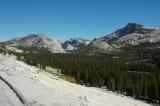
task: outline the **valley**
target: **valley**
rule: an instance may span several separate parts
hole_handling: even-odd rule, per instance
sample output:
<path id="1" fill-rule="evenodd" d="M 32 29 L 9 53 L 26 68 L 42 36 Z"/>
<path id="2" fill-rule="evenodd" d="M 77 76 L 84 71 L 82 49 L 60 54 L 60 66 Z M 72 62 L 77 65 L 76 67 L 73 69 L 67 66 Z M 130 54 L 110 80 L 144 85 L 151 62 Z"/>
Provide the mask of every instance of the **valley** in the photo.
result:
<path id="1" fill-rule="evenodd" d="M 18 89 L 25 98 L 26 102 L 25 104 L 29 105 L 44 105 L 48 106 L 52 105 L 57 106 L 61 105 L 70 106 L 105 106 L 105 104 L 115 105 L 122 106 L 130 106 L 134 104 L 138 106 L 149 105 L 159 105 L 160 101 L 160 29 L 152 27 L 148 27 L 140 24 L 133 23 L 129 23 L 124 27 L 119 29 L 112 33 L 102 37 L 91 40 L 89 40 L 82 38 L 72 38 L 69 40 L 63 42 L 55 39 L 50 38 L 48 35 L 31 34 L 25 37 L 17 38 L 6 41 L 0 43 L 1 63 L 2 67 L 1 71 L 1 75 L 11 82 L 10 83 Z M 57 75 L 52 70 L 48 71 L 41 71 L 45 69 L 49 67 L 60 71 Z M 92 89 L 97 90 L 92 92 L 104 92 L 103 96 L 95 94 L 91 95 Z M 137 103 L 141 100 L 147 102 L 147 104 L 141 104 Z M 114 92 L 110 99 L 107 95 L 112 92 Z M 31 89 L 33 90 L 35 94 L 28 94 Z M 25 84 L 29 84 L 25 88 L 26 92 L 23 91 Z M 42 95 L 47 99 L 45 100 L 42 98 L 38 95 Z M 129 98 L 136 103 L 129 102 L 128 104 Z M 118 101 L 111 100 L 116 97 Z M 10 68 L 5 70 L 5 65 Z M 18 82 L 21 78 L 18 77 L 22 77 L 22 82 Z M 59 90 L 53 93 L 53 89 Z M 12 78 L 12 74 L 17 77 Z M 123 99 L 128 99 L 123 103 Z M 51 103 L 50 98 L 54 99 Z M 75 91 L 70 89 L 73 87 Z M 102 91 L 101 87 L 106 91 Z M 69 82 L 63 80 L 62 79 L 68 80 Z M 76 84 L 70 83 L 70 82 L 74 82 Z M 58 102 L 61 97 L 62 100 Z M 41 91 L 37 91 L 38 88 Z M 44 91 L 45 88 L 48 91 Z M 119 96 L 115 97 L 115 94 Z M 109 102 L 108 100 L 112 101 L 114 102 Z M 17 83 L 15 84 L 12 80 Z M 69 87 L 66 89 L 62 88 Z M 121 97 L 123 94 L 124 98 Z M 42 70 L 40 71 L 35 71 L 37 70 Z M 59 74 L 62 76 L 57 76 Z M 86 92 L 89 91 L 89 94 Z M 46 88 L 43 86 L 47 86 Z M 49 96 L 46 94 L 50 94 Z M 67 100 L 67 96 L 69 97 Z"/>
<path id="2" fill-rule="evenodd" d="M 38 71 L 39 69 L 33 66 L 27 65 L 27 64 L 23 62 L 17 61 L 15 56 L 10 56 L 0 55 L 0 62 L 1 60 L 0 69 L 0 75 L 9 83 L 14 87 L 24 100 L 24 104 L 22 103 L 17 99 L 15 94 L 4 84 L 2 83 L 0 79 L 0 91 L 2 91 L 0 98 L 0 105 L 11 106 L 15 105 L 18 106 L 24 106 L 22 105 L 29 106 L 104 106 L 108 105 L 115 106 L 136 106 L 134 105 L 141 106 L 151 106 L 151 105 L 141 101 L 137 100 L 108 91 L 92 87 L 87 87 L 71 83 L 58 78 L 52 74 L 41 71 Z"/>

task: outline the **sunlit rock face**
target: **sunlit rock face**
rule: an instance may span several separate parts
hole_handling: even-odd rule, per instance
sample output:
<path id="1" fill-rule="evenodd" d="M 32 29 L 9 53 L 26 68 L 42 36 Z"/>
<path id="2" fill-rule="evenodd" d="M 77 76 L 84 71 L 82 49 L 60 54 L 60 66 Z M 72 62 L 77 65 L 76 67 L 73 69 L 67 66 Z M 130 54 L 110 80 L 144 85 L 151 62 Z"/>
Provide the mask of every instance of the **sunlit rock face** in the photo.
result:
<path id="1" fill-rule="evenodd" d="M 27 36 L 22 38 L 17 38 L 4 42 L 4 44 L 7 44 L 13 46 L 28 47 L 36 47 L 45 48 L 54 53 L 63 53 L 65 52 L 62 47 L 59 41 L 54 39 L 49 38 L 48 35 L 38 34 L 31 34 Z"/>
<path id="2" fill-rule="evenodd" d="M 129 45 L 138 45 L 144 43 L 155 43 L 160 41 L 160 29 L 155 28 L 146 26 L 140 24 L 134 23 L 129 23 L 123 28 L 119 29 L 112 33 L 103 37 L 96 39 L 93 40 L 88 46 L 88 48 L 95 47 L 97 50 L 97 48 L 101 50 L 111 51 L 117 49 L 121 49 L 119 48 L 125 47 Z"/>
<path id="3" fill-rule="evenodd" d="M 62 44 L 64 49 L 68 51 L 77 50 L 82 49 L 90 43 L 90 40 L 85 39 L 81 38 L 71 38 L 71 39 L 66 41 Z"/>

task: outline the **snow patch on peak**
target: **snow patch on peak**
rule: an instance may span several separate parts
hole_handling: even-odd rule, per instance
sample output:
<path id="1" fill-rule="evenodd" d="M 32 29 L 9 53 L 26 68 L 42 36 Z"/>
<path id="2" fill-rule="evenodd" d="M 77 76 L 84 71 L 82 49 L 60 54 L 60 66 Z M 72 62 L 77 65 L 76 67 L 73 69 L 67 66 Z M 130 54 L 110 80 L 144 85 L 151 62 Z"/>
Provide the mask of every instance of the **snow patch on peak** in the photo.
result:
<path id="1" fill-rule="evenodd" d="M 74 50 L 78 50 L 83 48 L 89 44 L 90 42 L 91 41 L 86 39 L 80 38 L 71 38 L 70 40 L 66 41 L 62 44 L 64 49 L 67 50 L 71 50 L 69 51 Z"/>
<path id="2" fill-rule="evenodd" d="M 71 44 L 67 44 L 66 48 L 64 49 L 70 51 L 77 49 L 77 48 L 72 46 Z"/>

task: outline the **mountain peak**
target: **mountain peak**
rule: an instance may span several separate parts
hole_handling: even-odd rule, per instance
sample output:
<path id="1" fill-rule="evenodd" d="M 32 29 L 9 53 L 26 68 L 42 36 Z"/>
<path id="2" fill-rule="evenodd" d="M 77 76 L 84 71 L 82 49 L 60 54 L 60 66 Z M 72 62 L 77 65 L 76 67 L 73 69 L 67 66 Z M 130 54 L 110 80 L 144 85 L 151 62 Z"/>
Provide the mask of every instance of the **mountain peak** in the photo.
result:
<path id="1" fill-rule="evenodd" d="M 115 32 L 119 37 L 125 36 L 125 35 L 133 33 L 140 33 L 145 34 L 143 33 L 148 33 L 153 30 L 155 30 L 157 29 L 153 27 L 149 27 L 141 24 L 135 23 L 128 23 L 125 27 L 120 29 Z"/>
<path id="2" fill-rule="evenodd" d="M 129 23 L 123 28 L 122 29 L 123 31 L 129 33 L 131 33 L 137 30 L 139 30 L 143 28 L 145 26 L 137 23 Z"/>
<path id="3" fill-rule="evenodd" d="M 149 26 L 136 23 L 128 23 L 125 27 L 125 28 L 136 29 L 141 29 L 139 28 L 144 29 L 153 29 L 151 30 L 155 29 L 159 29 L 154 27 Z"/>
<path id="4" fill-rule="evenodd" d="M 128 30 L 128 32 L 132 32 L 133 31 L 144 27 L 145 26 L 137 23 L 128 23 L 126 27 L 124 28 Z"/>
<path id="5" fill-rule="evenodd" d="M 53 39 L 49 38 L 49 36 L 45 34 L 32 34 L 28 35 L 28 36 L 17 39 L 10 40 L 2 43 L 5 44 L 15 47 L 27 48 L 31 48 L 33 47 L 38 49 L 40 48 L 46 50 L 44 49 L 51 51 L 53 53 L 63 53 L 65 52 L 62 47 L 60 43 L 61 42 L 59 42 L 55 39 Z"/>
<path id="6" fill-rule="evenodd" d="M 127 26 L 133 27 L 140 26 L 138 27 L 144 26 L 144 25 L 137 23 L 128 23 Z"/>
<path id="7" fill-rule="evenodd" d="M 48 39 L 48 35 L 46 34 L 31 34 L 25 37 L 28 38 L 36 38 L 34 37 L 46 38 L 47 37 Z"/>
<path id="8" fill-rule="evenodd" d="M 128 23 L 126 26 L 120 29 L 119 29 L 112 33 L 103 37 L 96 39 L 91 42 L 89 46 L 89 49 L 92 49 L 93 47 L 97 49 L 97 46 L 98 45 L 100 45 L 100 47 L 98 47 L 98 49 L 103 50 L 108 50 L 108 47 L 111 47 L 115 49 L 116 50 L 117 48 L 120 49 L 124 47 L 125 47 L 133 45 L 139 45 L 145 43 L 151 43 L 160 42 L 160 29 L 152 27 L 147 26 L 145 25 L 134 23 Z M 103 46 L 105 45 L 109 44 L 108 45 L 110 46 Z M 103 47 L 105 48 L 100 48 Z"/>
<path id="9" fill-rule="evenodd" d="M 123 28 L 126 29 L 127 29 L 129 33 L 130 32 L 142 30 L 155 30 L 159 28 L 156 28 L 144 25 L 136 23 L 129 23 Z"/>

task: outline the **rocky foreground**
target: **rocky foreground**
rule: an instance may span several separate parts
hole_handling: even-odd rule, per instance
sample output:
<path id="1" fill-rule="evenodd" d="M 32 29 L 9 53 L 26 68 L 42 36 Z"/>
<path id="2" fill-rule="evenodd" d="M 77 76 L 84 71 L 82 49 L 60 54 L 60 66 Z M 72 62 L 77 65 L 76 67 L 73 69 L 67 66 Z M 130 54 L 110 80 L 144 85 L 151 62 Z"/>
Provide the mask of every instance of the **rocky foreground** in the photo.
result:
<path id="1" fill-rule="evenodd" d="M 17 59 L 13 56 L 8 56 L 0 55 L 0 76 L 5 80 L 4 82 L 1 78 L 0 83 L 0 106 L 24 106 L 22 105 L 31 106 L 151 106 L 151 105 L 135 99 L 120 95 L 107 91 L 102 90 L 97 88 L 87 87 L 86 87 L 68 82 L 58 78 L 55 76 L 45 72 L 39 71 L 39 69 L 35 67 L 31 66 L 28 65 L 22 62 L 15 60 Z M 7 82 L 8 84 L 5 83 Z"/>

